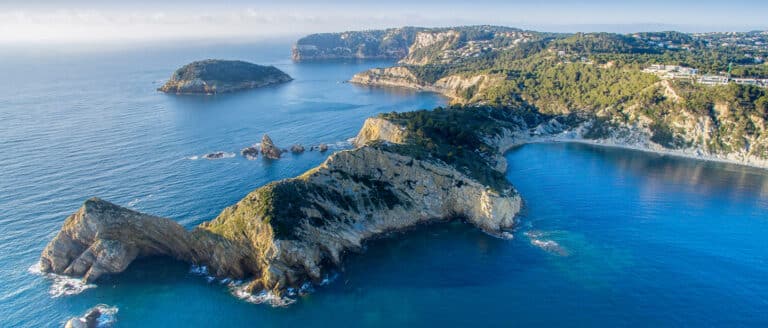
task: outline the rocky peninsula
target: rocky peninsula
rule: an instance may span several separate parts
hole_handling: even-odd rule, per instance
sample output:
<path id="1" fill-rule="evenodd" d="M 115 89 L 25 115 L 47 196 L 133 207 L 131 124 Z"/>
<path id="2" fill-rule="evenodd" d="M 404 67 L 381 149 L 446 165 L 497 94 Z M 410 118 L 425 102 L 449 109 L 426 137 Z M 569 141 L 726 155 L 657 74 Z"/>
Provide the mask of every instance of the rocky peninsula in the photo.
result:
<path id="1" fill-rule="evenodd" d="M 334 153 L 321 165 L 296 178 L 271 183 L 256 190 L 212 220 L 188 231 L 172 220 L 135 212 L 96 198 L 87 200 L 80 209 L 66 220 L 62 229 L 41 254 L 42 271 L 82 277 L 87 281 L 94 281 L 104 274 L 122 272 L 135 258 L 162 255 L 205 266 L 217 277 L 250 278 L 249 291 L 268 290 L 281 295 L 288 287 L 297 287 L 308 281 L 319 281 L 324 273 L 341 262 L 345 253 L 362 249 L 364 241 L 393 231 L 436 220 L 463 219 L 491 234 L 501 236 L 514 225 L 514 218 L 521 205 L 521 198 L 503 178 L 501 171 L 504 167 L 497 156 L 477 157 L 477 153 L 467 151 L 465 155 L 479 161 L 466 171 L 465 162 L 443 161 L 440 154 L 424 149 L 399 122 L 377 117 L 367 122 L 355 141 L 356 149 Z M 389 138 L 394 130 L 403 131 L 398 137 Z M 497 146 L 488 144 L 488 151 Z"/>
<path id="2" fill-rule="evenodd" d="M 263 66 L 242 61 L 230 60 L 219 60 L 209 59 L 190 63 L 176 70 L 165 84 L 158 89 L 160 92 L 180 94 L 210 94 L 225 93 L 274 85 L 288 82 L 292 80 L 290 76 L 273 66 Z"/>

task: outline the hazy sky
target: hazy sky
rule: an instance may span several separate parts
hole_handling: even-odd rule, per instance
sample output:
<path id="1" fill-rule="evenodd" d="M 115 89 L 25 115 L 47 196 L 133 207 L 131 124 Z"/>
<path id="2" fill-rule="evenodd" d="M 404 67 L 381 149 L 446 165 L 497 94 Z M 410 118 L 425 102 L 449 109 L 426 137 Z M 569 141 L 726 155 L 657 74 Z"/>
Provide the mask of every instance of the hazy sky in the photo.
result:
<path id="1" fill-rule="evenodd" d="M 722 31 L 743 31 L 757 29 L 768 30 L 768 0 L 692 1 L 667 1 L 651 0 L 607 1 L 603 0 L 583 1 L 545 0 L 541 1 L 495 0 L 436 0 L 322 1 L 293 0 L 257 1 L 172 0 L 168 1 L 58 0 L 0 0 L 0 42 L 42 42 L 103 41 L 232 38 L 262 38 L 270 36 L 295 36 L 309 33 L 405 26 L 442 26 L 480 24 L 494 24 L 550 31 L 600 31 L 629 32 L 643 30 Z"/>

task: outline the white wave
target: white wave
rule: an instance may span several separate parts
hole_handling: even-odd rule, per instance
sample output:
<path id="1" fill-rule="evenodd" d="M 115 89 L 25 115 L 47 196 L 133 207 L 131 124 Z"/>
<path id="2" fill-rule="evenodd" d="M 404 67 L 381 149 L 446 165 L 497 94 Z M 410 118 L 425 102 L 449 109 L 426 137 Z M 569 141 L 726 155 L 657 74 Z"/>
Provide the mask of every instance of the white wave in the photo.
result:
<path id="1" fill-rule="evenodd" d="M 234 158 L 237 154 L 230 152 L 219 151 L 215 151 L 215 152 L 208 153 L 201 156 L 201 158 L 209 160 L 226 159 L 230 158 Z"/>
<path id="2" fill-rule="evenodd" d="M 152 196 L 154 195 L 150 194 L 145 197 L 136 198 L 133 200 L 127 203 L 127 207 L 131 208 L 135 206 L 144 200 L 154 197 Z"/>
<path id="3" fill-rule="evenodd" d="M 197 155 L 192 155 L 194 156 L 187 157 L 187 159 L 192 160 L 198 160 L 200 157 Z"/>
<path id="4" fill-rule="evenodd" d="M 563 247 L 557 242 L 550 239 L 545 239 L 548 234 L 540 231 L 529 231 L 524 234 L 529 237 L 531 244 L 547 252 L 561 256 L 568 256 L 569 254 L 568 250 Z"/>
<path id="5" fill-rule="evenodd" d="M 330 150 L 331 149 L 344 149 L 351 148 L 353 143 L 354 138 L 350 138 L 350 139 L 343 141 L 339 141 L 335 143 L 331 144 L 328 145 Z"/>
<path id="6" fill-rule="evenodd" d="M 324 275 L 324 276 L 320 283 L 320 286 L 324 286 L 329 284 L 334 281 L 339 277 L 338 273 L 334 272 L 329 275 L 328 274 Z"/>
<path id="7" fill-rule="evenodd" d="M 45 273 L 41 271 L 39 262 L 30 267 L 28 270 L 29 273 L 42 276 L 50 280 L 51 281 L 51 285 L 49 289 L 49 293 L 53 298 L 57 298 L 63 296 L 77 295 L 88 289 L 97 287 L 97 285 L 84 282 L 82 279 L 51 273 Z"/>
<path id="8" fill-rule="evenodd" d="M 119 310 L 117 307 L 112 307 L 102 304 L 96 306 L 96 308 L 102 313 L 97 320 L 97 327 L 110 327 L 117 321 L 116 316 Z"/>
<path id="9" fill-rule="evenodd" d="M 503 231 L 500 235 L 501 238 L 503 239 L 510 240 L 514 239 L 514 235 L 512 233 L 505 231 Z"/>
<path id="10" fill-rule="evenodd" d="M 229 285 L 231 293 L 236 297 L 247 302 L 255 304 L 267 304 L 276 307 L 284 307 L 292 304 L 296 302 L 296 300 L 288 297 L 281 297 L 270 292 L 266 291 L 262 291 L 257 294 L 253 294 L 247 291 L 247 284 L 235 284 L 233 283 Z"/>
<path id="11" fill-rule="evenodd" d="M 195 264 L 191 265 L 190 270 L 189 272 L 196 275 L 208 276 L 209 274 L 207 266 L 203 265 L 193 265 Z"/>

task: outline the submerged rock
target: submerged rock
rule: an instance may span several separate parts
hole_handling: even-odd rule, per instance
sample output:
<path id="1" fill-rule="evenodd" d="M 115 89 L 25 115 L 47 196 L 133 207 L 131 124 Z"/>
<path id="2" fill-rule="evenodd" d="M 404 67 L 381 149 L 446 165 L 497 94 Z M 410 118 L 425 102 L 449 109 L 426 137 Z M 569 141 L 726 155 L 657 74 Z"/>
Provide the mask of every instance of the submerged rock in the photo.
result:
<path id="1" fill-rule="evenodd" d="M 261 152 L 266 158 L 273 159 L 280 159 L 282 152 L 282 150 L 278 148 L 267 134 L 264 135 L 261 142 Z"/>
<path id="2" fill-rule="evenodd" d="M 260 149 L 257 145 L 253 145 L 245 148 L 241 150 L 241 155 L 245 157 L 246 159 L 250 160 L 254 160 L 258 158 L 258 154 L 260 153 Z"/>
<path id="3" fill-rule="evenodd" d="M 224 93 L 267 86 L 291 81 L 292 77 L 272 66 L 262 66 L 242 61 L 209 59 L 190 63 L 176 70 L 168 81 L 157 90 L 168 93 L 187 94 L 209 94 Z"/>
<path id="4" fill-rule="evenodd" d="M 204 160 L 205 159 L 209 159 L 210 160 L 215 159 L 219 159 L 231 157 L 234 155 L 226 152 L 220 151 L 216 152 L 210 153 L 203 155 Z"/>
<path id="5" fill-rule="evenodd" d="M 290 151 L 293 153 L 302 153 L 305 151 L 305 147 L 299 144 L 295 144 L 291 146 Z"/>
<path id="6" fill-rule="evenodd" d="M 86 312 L 84 316 L 72 318 L 65 323 L 65 328 L 84 328 L 107 327 L 111 327 L 114 322 L 114 317 L 117 311 L 117 308 L 104 305 L 97 305 Z"/>

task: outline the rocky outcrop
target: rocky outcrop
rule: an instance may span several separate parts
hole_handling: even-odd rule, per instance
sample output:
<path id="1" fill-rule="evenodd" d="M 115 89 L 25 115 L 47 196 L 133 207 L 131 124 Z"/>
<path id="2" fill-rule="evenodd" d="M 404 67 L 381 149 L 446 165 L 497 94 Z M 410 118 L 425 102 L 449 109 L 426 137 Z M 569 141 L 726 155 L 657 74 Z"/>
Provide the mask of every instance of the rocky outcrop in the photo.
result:
<path id="1" fill-rule="evenodd" d="M 397 66 L 396 67 L 384 68 L 376 68 L 363 72 L 355 74 L 350 80 L 351 83 L 370 86 L 389 87 L 399 87 L 419 90 L 434 91 L 429 89 L 430 87 L 427 83 L 421 82 L 407 67 Z"/>
<path id="2" fill-rule="evenodd" d="M 82 276 L 85 281 L 94 281 L 104 274 L 122 272 L 136 257 L 163 255 L 186 261 L 196 260 L 196 254 L 192 251 L 194 242 L 184 228 L 174 221 L 132 211 L 95 198 L 86 201 L 80 209 L 66 219 L 61 230 L 43 251 L 40 261 L 41 271 L 58 273 L 73 276 Z"/>
<path id="3" fill-rule="evenodd" d="M 305 151 L 305 147 L 300 144 L 295 144 L 291 146 L 290 151 L 295 154 L 299 154 L 304 152 Z"/>
<path id="4" fill-rule="evenodd" d="M 352 140 L 353 146 L 360 147 L 371 141 L 378 140 L 383 140 L 394 143 L 401 144 L 406 142 L 406 132 L 404 128 L 387 120 L 382 118 L 374 117 L 366 120 L 357 136 Z"/>
<path id="5" fill-rule="evenodd" d="M 263 66 L 241 61 L 221 60 L 214 60 L 210 59 L 190 63 L 176 70 L 168 81 L 157 90 L 168 93 L 185 94 L 212 94 L 232 92 L 242 90 L 263 87 L 288 82 L 293 79 L 288 75 L 273 66 Z"/>
<path id="6" fill-rule="evenodd" d="M 279 159 L 283 151 L 277 147 L 273 142 L 269 136 L 265 134 L 262 139 L 261 144 L 261 152 L 266 158 L 273 159 Z"/>
<path id="7" fill-rule="evenodd" d="M 115 321 L 115 316 L 118 310 L 116 307 L 111 307 L 101 304 L 90 309 L 81 317 L 72 318 L 65 323 L 64 328 L 93 328 L 100 327 L 98 328 L 112 327 Z"/>
<path id="8" fill-rule="evenodd" d="M 249 160 L 253 160 L 257 159 L 260 152 L 261 151 L 258 145 L 252 145 L 241 150 L 241 155 L 247 159 Z"/>

